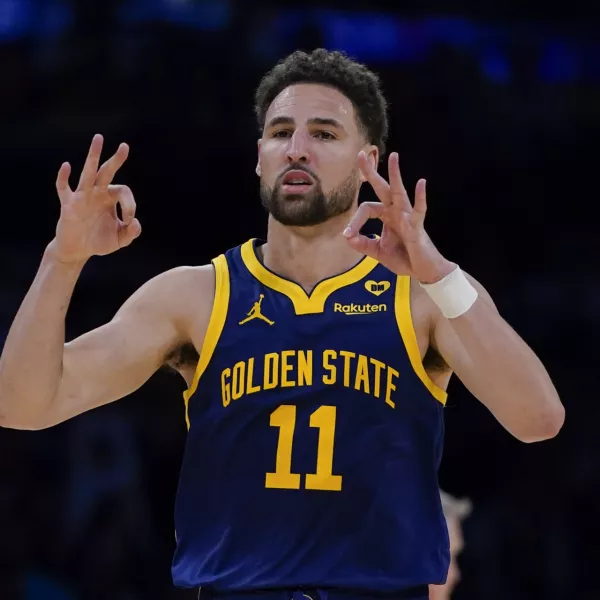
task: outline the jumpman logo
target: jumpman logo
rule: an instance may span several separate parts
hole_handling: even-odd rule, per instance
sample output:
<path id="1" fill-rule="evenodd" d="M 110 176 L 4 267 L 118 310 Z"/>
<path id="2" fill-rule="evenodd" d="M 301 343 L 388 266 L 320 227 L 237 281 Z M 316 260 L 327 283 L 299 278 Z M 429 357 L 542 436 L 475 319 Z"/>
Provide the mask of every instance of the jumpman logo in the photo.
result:
<path id="1" fill-rule="evenodd" d="M 264 321 L 270 325 L 270 326 L 274 324 L 274 322 L 263 315 L 261 311 L 261 304 L 265 294 L 260 294 L 258 301 L 254 303 L 252 308 L 247 314 L 246 318 L 239 322 L 239 326 L 240 325 L 244 324 L 254 319 L 260 319 Z"/>

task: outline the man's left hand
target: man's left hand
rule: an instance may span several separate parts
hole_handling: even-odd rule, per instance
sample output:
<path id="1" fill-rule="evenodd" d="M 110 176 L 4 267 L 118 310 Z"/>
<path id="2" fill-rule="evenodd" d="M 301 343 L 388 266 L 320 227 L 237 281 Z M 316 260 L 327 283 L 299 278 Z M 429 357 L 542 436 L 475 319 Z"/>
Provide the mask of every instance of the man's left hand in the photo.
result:
<path id="1" fill-rule="evenodd" d="M 416 185 L 414 207 L 411 203 L 403 184 L 400 172 L 398 154 L 394 152 L 390 154 L 388 166 L 389 174 L 389 183 L 379 174 L 367 158 L 364 152 L 360 152 L 358 158 L 360 168 L 381 202 L 365 202 L 360 205 L 344 232 L 349 244 L 358 251 L 372 257 L 398 275 L 409 275 L 424 284 L 437 282 L 453 270 L 457 265 L 445 259 L 437 249 L 424 229 L 424 222 L 427 208 L 426 201 L 426 182 L 421 178 Z M 360 234 L 360 229 L 370 218 L 379 218 L 384 225 L 380 238 L 373 239 Z"/>

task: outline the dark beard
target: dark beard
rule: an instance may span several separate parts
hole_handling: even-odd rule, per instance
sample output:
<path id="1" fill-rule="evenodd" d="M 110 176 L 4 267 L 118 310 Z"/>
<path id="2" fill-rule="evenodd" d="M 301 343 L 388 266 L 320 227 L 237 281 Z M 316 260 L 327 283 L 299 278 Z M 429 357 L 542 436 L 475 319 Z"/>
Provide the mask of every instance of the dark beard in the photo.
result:
<path id="1" fill-rule="evenodd" d="M 304 195 L 282 194 L 281 177 L 273 188 L 269 188 L 261 180 L 260 189 L 261 204 L 274 219 L 284 225 L 305 227 L 318 225 L 350 210 L 356 197 L 359 184 L 357 173 L 353 171 L 349 177 L 339 186 L 326 195 L 323 192 L 320 182 L 316 179 L 310 192 Z"/>

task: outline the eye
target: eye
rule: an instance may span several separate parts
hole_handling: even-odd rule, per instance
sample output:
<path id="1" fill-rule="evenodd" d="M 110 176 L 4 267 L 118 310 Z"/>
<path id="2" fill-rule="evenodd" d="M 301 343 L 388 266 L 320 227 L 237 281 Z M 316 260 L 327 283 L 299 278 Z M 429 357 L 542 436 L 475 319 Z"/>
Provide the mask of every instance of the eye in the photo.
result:
<path id="1" fill-rule="evenodd" d="M 287 130 L 276 130 L 272 135 L 273 138 L 280 138 L 284 139 L 290 136 L 291 132 Z"/>
<path id="2" fill-rule="evenodd" d="M 320 131 L 316 133 L 315 132 L 315 137 L 317 137 L 324 140 L 334 140 L 336 139 L 335 135 L 328 131 Z"/>

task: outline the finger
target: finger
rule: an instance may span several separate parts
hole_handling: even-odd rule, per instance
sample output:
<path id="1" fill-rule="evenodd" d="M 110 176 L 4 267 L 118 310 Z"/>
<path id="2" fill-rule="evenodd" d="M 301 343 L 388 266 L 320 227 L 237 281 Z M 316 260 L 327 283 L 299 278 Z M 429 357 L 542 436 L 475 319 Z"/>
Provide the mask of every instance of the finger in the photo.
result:
<path id="1" fill-rule="evenodd" d="M 104 163 L 98 172 L 95 181 L 95 186 L 102 188 L 107 188 L 112 182 L 118 170 L 120 169 L 127 159 L 129 154 L 129 145 L 122 143 L 115 154 L 108 160 Z"/>
<path id="2" fill-rule="evenodd" d="M 380 218 L 385 209 L 385 205 L 383 203 L 371 202 L 363 202 L 358 208 L 358 209 L 351 219 L 343 233 L 347 240 L 359 235 L 361 229 L 369 219 Z"/>
<path id="3" fill-rule="evenodd" d="M 94 185 L 95 180 L 103 145 L 103 138 L 100 134 L 96 134 L 93 138 L 88 154 L 87 158 L 82 171 L 77 189 L 91 189 Z"/>
<path id="4" fill-rule="evenodd" d="M 131 189 L 127 186 L 118 185 L 109 186 L 109 194 L 113 203 L 118 203 L 121 208 L 121 220 L 124 225 L 129 225 L 134 219 L 136 211 L 136 203 Z"/>
<path id="5" fill-rule="evenodd" d="M 414 212 L 424 220 L 427 208 L 426 197 L 426 179 L 421 179 L 416 183 L 415 197 Z"/>
<path id="6" fill-rule="evenodd" d="M 379 255 L 380 241 L 378 238 L 371 238 L 361 234 L 360 234 L 348 239 L 347 240 L 349 245 L 355 250 L 363 254 L 371 257 L 377 259 Z"/>
<path id="7" fill-rule="evenodd" d="M 71 168 L 70 163 L 66 162 L 61 165 L 57 175 L 56 187 L 60 201 L 63 202 L 66 200 L 66 196 L 72 192 L 69 185 L 69 179 L 71 172 Z"/>
<path id="8" fill-rule="evenodd" d="M 377 196 L 381 202 L 388 205 L 391 204 L 391 197 L 390 186 L 386 180 L 380 175 L 369 161 L 365 153 L 362 150 L 359 154 L 359 166 L 365 177 L 373 188 Z"/>
<path id="9" fill-rule="evenodd" d="M 118 232 L 119 245 L 120 249 L 129 245 L 140 235 L 142 230 L 141 225 L 138 219 L 134 218 L 128 225 L 123 225 Z"/>
<path id="10" fill-rule="evenodd" d="M 394 152 L 390 154 L 388 161 L 388 173 L 390 184 L 392 202 L 408 212 L 412 210 L 409 198 L 403 183 L 399 166 L 399 157 L 398 153 Z"/>

